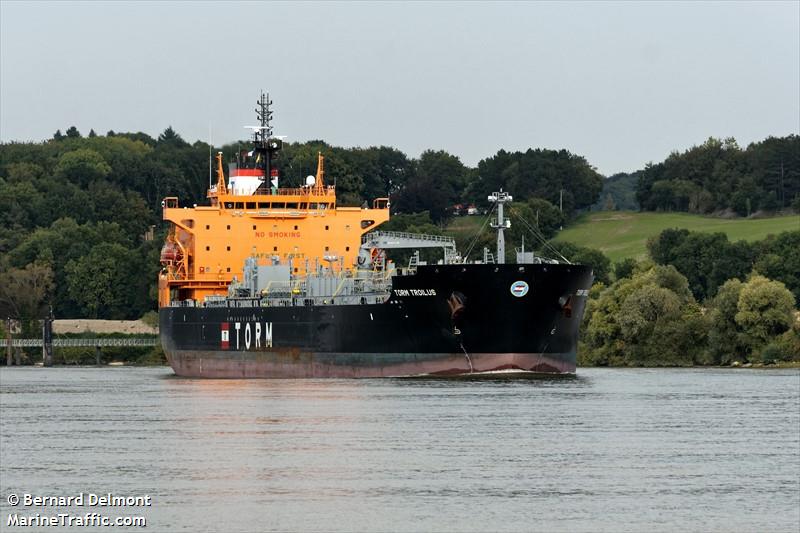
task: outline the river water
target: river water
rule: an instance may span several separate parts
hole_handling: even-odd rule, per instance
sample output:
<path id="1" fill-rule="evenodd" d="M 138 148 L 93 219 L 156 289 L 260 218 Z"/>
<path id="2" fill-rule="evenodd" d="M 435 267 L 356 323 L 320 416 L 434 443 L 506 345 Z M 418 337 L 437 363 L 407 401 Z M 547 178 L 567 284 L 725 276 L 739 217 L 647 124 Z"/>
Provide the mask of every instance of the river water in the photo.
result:
<path id="1" fill-rule="evenodd" d="M 493 381 L 445 380 L 306 380 L 286 381 L 194 380 L 175 377 L 168 368 L 2 368 L 0 376 L 0 531 L 60 530 L 7 525 L 9 515 L 85 514 L 96 511 L 108 516 L 144 516 L 147 528 L 124 528 L 133 531 L 571 531 L 654 532 L 658 531 L 797 532 L 800 527 L 800 371 L 731 369 L 580 369 L 576 378 Z M 151 506 L 108 507 L 8 505 L 8 495 L 73 496 L 80 494 L 150 496 Z"/>

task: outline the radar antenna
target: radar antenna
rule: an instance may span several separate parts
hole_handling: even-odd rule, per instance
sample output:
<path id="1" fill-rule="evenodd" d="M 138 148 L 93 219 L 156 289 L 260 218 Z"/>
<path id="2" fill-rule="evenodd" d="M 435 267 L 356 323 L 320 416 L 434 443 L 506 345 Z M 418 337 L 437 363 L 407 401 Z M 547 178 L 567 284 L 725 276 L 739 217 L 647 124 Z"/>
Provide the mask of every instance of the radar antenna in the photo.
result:
<path id="1" fill-rule="evenodd" d="M 273 102 L 269 99 L 269 94 L 262 91 L 260 98 L 257 102 L 258 107 L 255 110 L 260 123 L 260 132 L 254 132 L 256 142 L 260 141 L 260 142 L 265 143 L 272 135 L 272 129 L 270 123 L 272 119 L 272 111 L 270 108 Z"/>
<path id="2" fill-rule="evenodd" d="M 257 158 L 257 168 L 264 168 L 265 181 L 264 185 L 268 187 L 270 183 L 276 189 L 279 175 L 278 169 L 274 165 L 274 160 L 278 157 L 278 153 L 282 148 L 283 142 L 280 137 L 272 138 L 273 131 L 271 124 L 273 112 L 271 108 L 272 102 L 269 97 L 269 93 L 265 93 L 262 91 L 255 110 L 260 125 L 255 127 L 249 127 L 253 130 L 254 144 L 254 149 L 261 157 Z"/>

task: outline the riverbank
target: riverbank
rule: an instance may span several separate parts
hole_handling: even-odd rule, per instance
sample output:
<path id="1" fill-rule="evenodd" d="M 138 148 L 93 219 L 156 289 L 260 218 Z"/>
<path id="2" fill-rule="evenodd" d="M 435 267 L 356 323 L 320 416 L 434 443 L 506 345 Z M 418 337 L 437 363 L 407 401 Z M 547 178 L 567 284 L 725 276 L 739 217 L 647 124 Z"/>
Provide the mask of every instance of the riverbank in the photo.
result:
<path id="1" fill-rule="evenodd" d="M 149 324 L 141 320 L 115 320 L 93 319 L 57 319 L 53 321 L 53 333 L 57 335 L 64 334 L 79 334 L 88 333 L 111 334 L 139 334 L 158 335 L 158 326 Z"/>
<path id="2" fill-rule="evenodd" d="M 719 367 L 722 368 L 753 368 L 757 369 L 766 368 L 800 368 L 800 361 L 783 361 L 770 364 L 758 363 L 739 363 L 738 361 L 733 363 L 727 367 Z"/>

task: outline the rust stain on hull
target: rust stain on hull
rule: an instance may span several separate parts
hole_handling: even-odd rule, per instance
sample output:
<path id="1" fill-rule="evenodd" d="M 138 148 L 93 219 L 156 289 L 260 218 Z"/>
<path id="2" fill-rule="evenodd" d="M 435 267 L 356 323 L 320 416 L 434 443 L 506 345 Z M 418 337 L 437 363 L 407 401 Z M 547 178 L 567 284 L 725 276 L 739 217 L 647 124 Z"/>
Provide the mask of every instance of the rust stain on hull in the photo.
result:
<path id="1" fill-rule="evenodd" d="M 332 362 L 331 354 L 315 354 L 297 349 L 288 349 L 266 353 L 249 354 L 244 357 L 231 357 L 230 352 L 196 351 L 187 352 L 177 351 L 168 353 L 168 361 L 177 375 L 187 377 L 212 378 L 364 378 L 424 376 L 454 376 L 497 371 L 515 371 L 551 374 L 570 374 L 575 372 L 575 365 L 559 359 L 559 354 L 486 353 L 470 354 L 471 366 L 463 354 L 419 354 L 419 359 L 412 354 L 381 354 L 388 360 L 402 358 L 406 360 L 398 362 L 370 366 Z"/>

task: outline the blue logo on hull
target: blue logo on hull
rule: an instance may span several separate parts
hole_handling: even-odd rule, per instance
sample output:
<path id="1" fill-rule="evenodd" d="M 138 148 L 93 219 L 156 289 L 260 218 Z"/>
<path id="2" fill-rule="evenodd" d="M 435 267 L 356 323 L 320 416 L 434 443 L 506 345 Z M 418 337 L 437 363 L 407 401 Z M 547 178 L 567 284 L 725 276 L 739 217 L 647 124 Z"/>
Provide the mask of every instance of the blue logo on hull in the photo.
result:
<path id="1" fill-rule="evenodd" d="M 516 297 L 522 297 L 526 295 L 529 290 L 529 286 L 527 282 L 523 281 L 516 281 L 511 285 L 510 290 L 511 294 Z"/>

